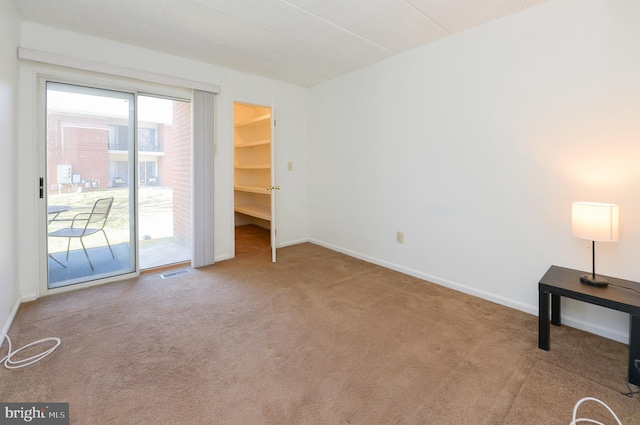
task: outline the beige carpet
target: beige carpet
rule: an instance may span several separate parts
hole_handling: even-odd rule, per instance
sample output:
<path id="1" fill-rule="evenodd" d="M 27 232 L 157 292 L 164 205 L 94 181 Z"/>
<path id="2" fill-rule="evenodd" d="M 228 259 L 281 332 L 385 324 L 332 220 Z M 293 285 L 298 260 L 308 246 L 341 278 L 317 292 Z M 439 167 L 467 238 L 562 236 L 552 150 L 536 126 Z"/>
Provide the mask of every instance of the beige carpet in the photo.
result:
<path id="1" fill-rule="evenodd" d="M 34 366 L 16 371 L 0 369 L 0 401 L 70 402 L 71 424 L 569 424 L 574 403 L 584 396 L 598 397 L 614 409 L 625 425 L 640 424 L 640 396 L 626 398 L 627 346 L 566 327 L 552 327 L 552 348 L 548 353 L 537 348 L 537 318 L 349 257 L 309 243 L 279 249 L 277 265 L 270 262 L 268 241 L 262 231 L 248 226 L 249 232 L 238 236 L 237 258 L 164 280 L 155 275 L 46 298 L 22 306 L 9 335 L 17 346 L 48 336 L 60 336 L 63 345 L 52 355 Z M 584 411 L 607 424 L 614 421 L 587 405 Z"/>

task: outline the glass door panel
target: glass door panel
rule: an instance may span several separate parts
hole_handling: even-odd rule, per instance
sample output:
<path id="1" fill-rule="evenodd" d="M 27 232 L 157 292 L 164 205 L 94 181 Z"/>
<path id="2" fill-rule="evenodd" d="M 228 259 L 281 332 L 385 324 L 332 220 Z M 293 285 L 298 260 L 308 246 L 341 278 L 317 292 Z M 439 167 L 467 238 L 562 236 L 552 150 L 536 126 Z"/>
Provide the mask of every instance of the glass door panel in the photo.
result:
<path id="1" fill-rule="evenodd" d="M 133 93 L 127 93 L 58 83 L 48 82 L 46 94 L 46 182 L 48 271 L 48 289 L 129 273 L 135 271 L 135 212 L 133 207 L 135 190 L 134 149 L 135 110 Z"/>
<path id="2" fill-rule="evenodd" d="M 139 264 L 140 270 L 167 266 L 173 264 L 191 261 L 191 102 L 141 95 L 138 98 L 138 174 L 139 185 L 138 206 Z"/>

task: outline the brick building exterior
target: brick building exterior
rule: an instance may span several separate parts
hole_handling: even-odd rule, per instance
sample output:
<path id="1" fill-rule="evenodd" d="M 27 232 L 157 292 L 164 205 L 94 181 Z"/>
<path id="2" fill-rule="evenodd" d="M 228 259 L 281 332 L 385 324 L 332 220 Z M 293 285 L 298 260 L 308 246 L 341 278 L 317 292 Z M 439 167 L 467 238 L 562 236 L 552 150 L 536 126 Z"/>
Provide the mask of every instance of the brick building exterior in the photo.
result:
<path id="1" fill-rule="evenodd" d="M 47 111 L 47 190 L 51 193 L 90 191 L 130 186 L 129 148 L 132 141 L 131 132 L 125 120 L 115 117 L 87 116 Z M 140 122 L 138 134 L 138 186 L 170 186 L 173 190 L 173 235 L 189 245 L 191 240 L 191 103 L 172 101 L 172 123 L 150 122 Z"/>
<path id="2" fill-rule="evenodd" d="M 173 189 L 173 218 L 174 234 L 190 244 L 191 240 L 191 129 L 191 104 L 184 102 L 173 102 L 173 108 L 174 124 L 172 130 L 172 143 L 167 145 L 165 157 L 168 162 L 172 164 L 171 171 L 171 185 Z"/>

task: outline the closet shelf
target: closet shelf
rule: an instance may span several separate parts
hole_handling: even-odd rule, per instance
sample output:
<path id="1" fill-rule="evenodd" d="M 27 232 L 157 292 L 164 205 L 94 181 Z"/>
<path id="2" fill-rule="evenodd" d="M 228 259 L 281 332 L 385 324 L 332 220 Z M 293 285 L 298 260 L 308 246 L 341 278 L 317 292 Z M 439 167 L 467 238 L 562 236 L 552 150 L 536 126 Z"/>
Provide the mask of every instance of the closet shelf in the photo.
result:
<path id="1" fill-rule="evenodd" d="M 269 207 L 258 205 L 235 205 L 234 211 L 240 213 L 254 217 L 269 221 L 271 220 L 271 211 Z"/>
<path id="2" fill-rule="evenodd" d="M 262 164 L 258 165 L 237 165 L 233 168 L 238 169 L 244 169 L 248 170 L 257 169 L 270 169 L 270 165 L 268 164 Z"/>
<path id="3" fill-rule="evenodd" d="M 265 187 L 259 186 L 235 185 L 234 188 L 235 191 L 239 191 L 255 193 L 264 194 L 269 194 L 269 190 Z"/>
<path id="4" fill-rule="evenodd" d="M 271 141 L 269 140 L 271 139 L 265 139 L 263 140 L 259 140 L 251 142 L 241 143 L 234 145 L 235 148 L 242 148 L 258 146 L 265 145 L 269 145 Z"/>
<path id="5" fill-rule="evenodd" d="M 235 125 L 235 128 L 248 127 L 263 125 L 266 120 L 267 122 L 270 118 L 270 114 L 268 113 L 269 114 L 262 115 L 243 122 L 239 123 Z"/>

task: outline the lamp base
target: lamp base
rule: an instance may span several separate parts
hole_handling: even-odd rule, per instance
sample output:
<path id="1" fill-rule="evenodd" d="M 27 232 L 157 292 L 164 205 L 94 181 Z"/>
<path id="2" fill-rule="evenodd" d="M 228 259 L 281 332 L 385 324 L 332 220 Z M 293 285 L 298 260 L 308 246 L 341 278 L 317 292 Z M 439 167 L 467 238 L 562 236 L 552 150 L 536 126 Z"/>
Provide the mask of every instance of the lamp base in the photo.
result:
<path id="1" fill-rule="evenodd" d="M 588 285 L 598 287 L 605 287 L 610 283 L 601 277 L 596 275 L 594 279 L 594 276 L 590 274 L 580 275 L 580 281 L 585 284 Z"/>

